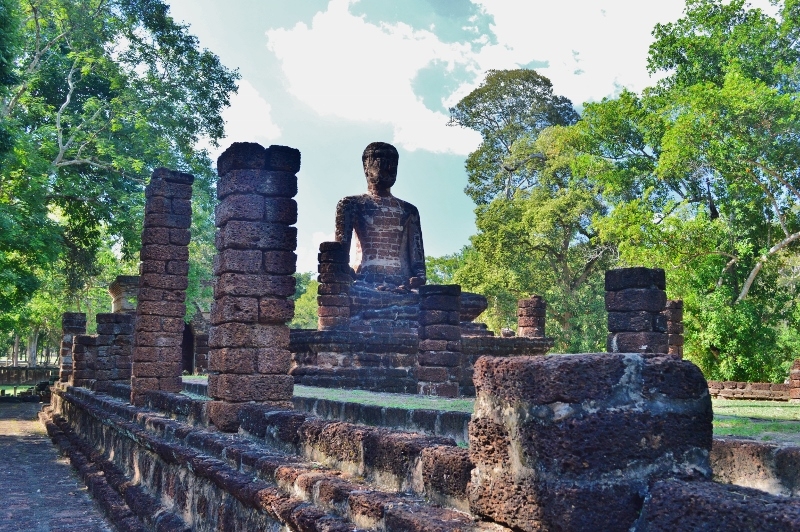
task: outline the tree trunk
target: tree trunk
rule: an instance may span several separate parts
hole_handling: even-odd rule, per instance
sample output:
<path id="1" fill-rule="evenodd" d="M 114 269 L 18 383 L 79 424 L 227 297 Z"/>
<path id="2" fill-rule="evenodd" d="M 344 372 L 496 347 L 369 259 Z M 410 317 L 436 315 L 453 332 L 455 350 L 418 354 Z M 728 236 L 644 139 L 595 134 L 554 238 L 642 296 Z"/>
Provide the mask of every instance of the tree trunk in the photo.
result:
<path id="1" fill-rule="evenodd" d="M 28 367 L 37 367 L 37 354 L 39 331 L 38 327 L 35 327 L 31 333 L 29 337 L 28 346 Z"/>
<path id="2" fill-rule="evenodd" d="M 19 345 L 20 341 L 19 334 L 15 333 L 14 340 L 14 344 L 12 350 L 12 366 L 17 368 L 19 359 Z"/>

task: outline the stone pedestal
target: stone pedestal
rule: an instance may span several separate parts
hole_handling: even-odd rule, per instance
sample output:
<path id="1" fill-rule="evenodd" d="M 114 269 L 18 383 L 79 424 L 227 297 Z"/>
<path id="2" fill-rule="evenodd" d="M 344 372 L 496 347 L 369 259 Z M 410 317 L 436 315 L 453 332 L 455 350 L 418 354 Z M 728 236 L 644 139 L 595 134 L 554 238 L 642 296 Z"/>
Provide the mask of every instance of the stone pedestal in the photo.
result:
<path id="1" fill-rule="evenodd" d="M 517 336 L 535 338 L 545 338 L 546 303 L 542 297 L 534 295 L 527 299 L 518 300 L 518 309 L 517 313 L 518 319 L 518 325 Z"/>
<path id="2" fill-rule="evenodd" d="M 324 242 L 320 244 L 319 263 L 318 313 L 318 330 L 348 330 L 350 321 L 350 289 L 352 282 L 347 254 L 339 242 Z"/>
<path id="3" fill-rule="evenodd" d="M 463 360 L 460 350 L 461 333 L 460 324 L 460 301 L 461 289 L 459 285 L 426 285 L 419 288 L 420 301 L 419 326 L 419 335 L 420 339 L 417 372 L 418 394 L 448 397 L 458 397 Z"/>
<path id="4" fill-rule="evenodd" d="M 112 298 L 112 313 L 117 313 L 136 314 L 139 280 L 139 276 L 126 276 L 120 275 L 109 285 L 108 289 L 109 293 Z"/>
<path id="5" fill-rule="evenodd" d="M 219 180 L 217 190 L 219 202 L 215 215 L 217 225 L 214 299 L 209 337 L 209 395 L 214 399 L 209 406 L 209 418 L 221 431 L 238 431 L 238 412 L 242 404 L 252 401 L 292 408 L 293 380 L 288 373 L 291 361 L 288 323 L 294 315 L 294 302 L 288 299 L 295 292 L 296 240 L 297 204 L 292 198 L 297 194 L 297 172 L 300 167 L 300 152 L 292 147 L 272 146 L 268 149 L 252 143 L 235 143 L 218 158 Z"/>
<path id="6" fill-rule="evenodd" d="M 712 409 L 706 381 L 697 366 L 669 355 L 594 353 L 590 354 L 508 358 L 481 357 L 475 367 L 476 402 L 469 428 L 470 457 L 475 465 L 468 490 L 470 509 L 476 514 L 522 531 L 556 530 L 576 532 L 590 530 L 629 531 L 638 518 L 652 481 L 665 478 L 710 479 L 709 454 L 712 442 Z"/>
<path id="7" fill-rule="evenodd" d="M 139 286 L 135 326 L 131 384 L 131 402 L 138 405 L 143 403 L 145 393 L 151 389 L 179 393 L 182 389 L 182 342 L 184 326 L 186 288 L 188 284 L 188 245 L 190 241 L 192 175 L 159 168 L 154 171 L 150 182 L 145 190 L 146 202 L 142 241 Z"/>
<path id="8" fill-rule="evenodd" d="M 617 353 L 668 353 L 668 340 L 666 318 L 661 314 L 665 309 L 666 301 L 664 269 L 651 269 L 639 267 L 610 270 L 606 272 L 605 283 L 606 294 L 605 299 L 605 306 L 608 313 L 608 328 L 607 351 Z"/>
<path id="9" fill-rule="evenodd" d="M 684 333 L 683 318 L 683 300 L 667 300 L 665 310 L 661 313 L 665 316 L 668 336 L 668 353 L 683 358 Z"/>
<path id="10" fill-rule="evenodd" d="M 65 383 L 70 381 L 73 369 L 73 361 L 72 356 L 74 336 L 79 335 L 84 335 L 86 332 L 86 314 L 68 312 L 62 314 L 62 338 L 60 346 L 60 358 L 59 381 Z"/>

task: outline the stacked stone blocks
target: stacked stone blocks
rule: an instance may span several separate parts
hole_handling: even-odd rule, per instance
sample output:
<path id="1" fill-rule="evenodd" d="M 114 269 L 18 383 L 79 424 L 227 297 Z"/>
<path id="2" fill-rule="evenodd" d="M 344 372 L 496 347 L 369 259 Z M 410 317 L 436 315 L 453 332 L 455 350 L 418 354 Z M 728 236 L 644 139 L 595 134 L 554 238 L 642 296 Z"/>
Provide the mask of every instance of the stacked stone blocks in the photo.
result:
<path id="1" fill-rule="evenodd" d="M 663 313 L 666 303 L 665 274 L 663 269 L 651 269 L 640 267 L 607 270 L 605 278 L 605 306 L 608 313 L 608 328 L 607 351 L 615 353 L 668 353 L 667 320 Z"/>
<path id="2" fill-rule="evenodd" d="M 95 382 L 93 387 L 96 391 L 108 392 L 113 384 L 126 384 L 130 381 L 132 364 L 132 343 L 134 328 L 134 318 L 131 314 L 119 313 L 102 313 L 96 315 L 97 329 L 97 334 L 94 338 L 93 354 L 92 358 Z"/>
<path id="3" fill-rule="evenodd" d="M 461 289 L 459 285 L 424 285 L 419 288 L 420 302 L 419 327 L 418 331 L 420 340 L 417 372 L 418 394 L 451 397 L 458 397 L 463 361 L 463 357 L 460 351 L 461 332 L 460 325 L 460 301 Z"/>
<path id="4" fill-rule="evenodd" d="M 218 204 L 215 215 L 217 228 L 216 245 L 218 253 L 214 265 L 215 285 L 209 337 L 209 394 L 213 399 L 209 409 L 210 420 L 223 431 L 238 430 L 238 411 L 244 402 L 254 401 L 292 408 L 293 380 L 288 373 L 291 362 L 288 323 L 294 315 L 294 302 L 288 298 L 295 292 L 296 234 L 297 205 L 293 198 L 297 192 L 296 174 L 300 166 L 300 151 L 275 145 L 267 149 L 252 143 L 235 143 L 218 158 Z"/>
<path id="5" fill-rule="evenodd" d="M 790 370 L 790 384 L 789 397 L 792 402 L 800 402 L 800 359 L 796 359 L 793 364 Z"/>
<path id="6" fill-rule="evenodd" d="M 318 290 L 318 330 L 345 330 L 349 328 L 350 318 L 350 288 L 352 283 L 351 270 L 348 261 L 348 256 L 340 242 L 322 242 L 319 248 L 318 262 L 319 280 L 320 284 Z"/>
<path id="7" fill-rule="evenodd" d="M 74 337 L 77 335 L 84 335 L 86 332 L 86 313 L 79 313 L 68 312 L 62 314 L 62 338 L 60 346 L 60 360 L 59 381 L 65 383 L 70 382 L 73 369 L 73 359 L 72 357 Z"/>
<path id="8" fill-rule="evenodd" d="M 664 478 L 707 479 L 711 476 L 709 457 L 712 441 L 712 410 L 706 382 L 700 370 L 691 363 L 669 355 L 600 353 L 596 354 L 501 358 L 481 357 L 475 367 L 476 402 L 469 428 L 470 457 L 475 465 L 468 490 L 470 509 L 476 514 L 518 530 L 605 531 L 630 531 L 640 513 L 651 482 Z"/>
<path id="9" fill-rule="evenodd" d="M 545 338 L 546 303 L 543 298 L 537 295 L 534 295 L 529 298 L 519 300 L 517 313 L 518 319 L 518 325 L 517 336 L 535 338 Z"/>
<path id="10" fill-rule="evenodd" d="M 146 391 L 157 390 L 178 393 L 182 390 L 182 355 L 181 344 L 183 338 L 186 290 L 188 285 L 188 246 L 190 239 L 192 185 L 194 176 L 160 167 L 154 171 L 150 182 L 145 190 L 146 203 L 142 241 L 139 286 L 136 315 L 131 384 L 131 402 L 141 406 Z"/>
<path id="11" fill-rule="evenodd" d="M 666 322 L 666 327 L 668 335 L 668 353 L 683 358 L 684 333 L 683 318 L 683 300 L 667 300 L 665 310 L 661 313 L 665 316 Z"/>

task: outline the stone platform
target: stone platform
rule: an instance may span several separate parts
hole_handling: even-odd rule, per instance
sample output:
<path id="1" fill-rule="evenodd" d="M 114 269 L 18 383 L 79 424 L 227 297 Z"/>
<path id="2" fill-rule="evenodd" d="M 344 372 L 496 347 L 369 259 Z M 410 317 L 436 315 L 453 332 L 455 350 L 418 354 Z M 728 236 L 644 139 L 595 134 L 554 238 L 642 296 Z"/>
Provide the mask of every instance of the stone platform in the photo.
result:
<path id="1" fill-rule="evenodd" d="M 531 338 L 523 337 L 505 338 L 486 336 L 462 336 L 456 341 L 436 340 L 421 340 L 417 334 L 394 334 L 328 330 L 324 331 L 295 329 L 291 331 L 289 348 L 293 355 L 293 368 L 291 372 L 297 384 L 312 386 L 401 393 L 418 393 L 420 382 L 448 382 L 457 384 L 459 396 L 475 396 L 475 390 L 472 380 L 474 364 L 479 357 L 485 355 L 502 357 L 526 355 L 533 356 L 546 354 L 553 344 L 552 338 Z"/>

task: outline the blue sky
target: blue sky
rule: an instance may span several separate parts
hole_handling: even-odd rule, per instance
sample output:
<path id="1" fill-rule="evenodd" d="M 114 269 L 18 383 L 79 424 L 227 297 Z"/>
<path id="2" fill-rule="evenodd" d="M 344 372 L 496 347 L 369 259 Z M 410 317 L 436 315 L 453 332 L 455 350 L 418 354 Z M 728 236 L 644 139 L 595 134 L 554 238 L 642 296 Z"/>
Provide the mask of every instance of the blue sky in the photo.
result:
<path id="1" fill-rule="evenodd" d="M 169 0 L 173 17 L 188 24 L 203 46 L 215 52 L 226 66 L 240 70 L 240 88 L 225 116 L 228 125 L 221 149 L 236 140 L 288 145 L 302 150 L 302 167 L 299 175 L 298 270 L 315 272 L 317 245 L 333 237 L 335 204 L 341 197 L 366 191 L 360 156 L 369 141 L 392 142 L 401 153 L 395 195 L 420 208 L 426 254 L 437 256 L 458 251 L 475 231 L 472 201 L 462 192 L 467 180 L 463 160 L 481 141 L 476 132 L 446 126 L 448 109 L 479 84 L 488 69 L 533 68 L 553 81 L 555 92 L 569 97 L 576 106 L 617 93 L 623 86 L 637 91 L 653 83 L 646 73 L 646 56 L 654 24 L 678 19 L 685 5 L 682 0 L 407 0 Z"/>

